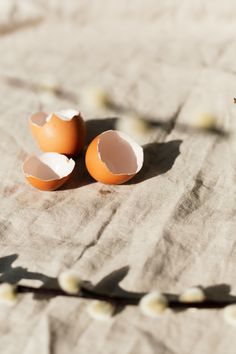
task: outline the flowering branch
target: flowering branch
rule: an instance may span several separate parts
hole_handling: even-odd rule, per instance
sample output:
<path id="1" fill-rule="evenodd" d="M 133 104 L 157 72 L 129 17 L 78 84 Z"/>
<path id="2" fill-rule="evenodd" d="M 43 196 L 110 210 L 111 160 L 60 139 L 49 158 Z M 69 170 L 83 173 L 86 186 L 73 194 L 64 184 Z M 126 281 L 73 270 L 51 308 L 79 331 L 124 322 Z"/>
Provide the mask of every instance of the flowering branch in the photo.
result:
<path id="1" fill-rule="evenodd" d="M 51 297 L 62 296 L 90 300 L 87 307 L 88 314 L 93 318 L 99 320 L 109 320 L 116 312 L 117 308 L 127 306 L 138 306 L 143 314 L 150 317 L 157 317 L 163 314 L 167 309 L 178 310 L 186 310 L 191 308 L 200 309 L 220 309 L 224 308 L 224 317 L 227 323 L 236 326 L 236 298 L 232 297 L 227 299 L 214 299 L 206 296 L 203 289 L 199 287 L 193 287 L 185 290 L 179 295 L 170 294 L 153 291 L 149 293 L 141 294 L 132 293 L 120 295 L 111 293 L 103 293 L 94 288 L 90 288 L 85 281 L 81 281 L 76 272 L 72 270 L 67 270 L 60 274 L 57 280 L 59 286 L 56 288 L 44 287 L 35 287 L 24 285 L 12 285 L 8 283 L 0 281 L 0 302 L 10 305 L 15 303 L 19 294 L 26 294 L 30 293 L 39 296 Z"/>
<path id="2" fill-rule="evenodd" d="M 79 294 L 70 294 L 60 289 L 56 289 L 43 287 L 36 288 L 36 287 L 21 285 L 16 286 L 16 292 L 19 294 L 33 293 L 35 295 L 42 295 L 51 297 L 62 296 L 69 297 L 80 298 L 88 300 L 98 300 L 111 302 L 117 305 L 129 306 L 137 306 L 142 298 L 144 296 L 139 295 L 133 296 L 122 296 L 110 294 L 105 294 L 86 288 L 81 287 Z M 190 308 L 205 309 L 220 309 L 225 307 L 229 305 L 236 304 L 236 300 L 225 300 L 207 299 L 201 302 L 197 301 L 185 302 L 181 302 L 178 298 L 178 296 L 164 294 L 168 300 L 168 307 L 174 309 L 186 309 Z"/>

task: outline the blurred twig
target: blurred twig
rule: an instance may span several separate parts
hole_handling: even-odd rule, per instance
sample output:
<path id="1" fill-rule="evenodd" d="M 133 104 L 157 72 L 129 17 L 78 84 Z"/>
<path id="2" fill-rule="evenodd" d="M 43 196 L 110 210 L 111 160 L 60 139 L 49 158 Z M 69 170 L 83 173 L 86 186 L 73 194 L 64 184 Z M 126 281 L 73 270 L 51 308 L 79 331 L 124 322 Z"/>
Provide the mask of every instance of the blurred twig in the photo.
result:
<path id="1" fill-rule="evenodd" d="M 150 128 L 159 128 L 163 130 L 168 133 L 175 127 L 179 131 L 189 133 L 194 133 L 209 134 L 217 136 L 223 138 L 229 138 L 230 132 L 223 129 L 214 125 L 204 126 L 194 126 L 194 125 L 176 122 L 176 120 L 181 110 L 182 106 L 179 107 L 172 117 L 165 121 L 163 121 L 139 112 L 132 108 L 117 103 L 112 99 L 108 96 L 106 100 L 104 100 L 104 108 L 112 111 L 118 115 L 125 116 L 128 120 L 130 115 L 135 116 L 142 120 Z M 38 93 L 43 92 L 49 92 L 56 97 L 62 99 L 66 100 L 76 105 L 80 103 L 80 96 L 76 94 L 71 91 L 63 89 L 58 85 L 54 85 L 43 83 L 35 83 L 24 80 L 20 78 L 7 76 L 6 75 L 1 77 L 6 83 L 8 85 L 13 87 L 31 91 Z M 236 103 L 236 98 L 234 98 L 234 103 Z"/>

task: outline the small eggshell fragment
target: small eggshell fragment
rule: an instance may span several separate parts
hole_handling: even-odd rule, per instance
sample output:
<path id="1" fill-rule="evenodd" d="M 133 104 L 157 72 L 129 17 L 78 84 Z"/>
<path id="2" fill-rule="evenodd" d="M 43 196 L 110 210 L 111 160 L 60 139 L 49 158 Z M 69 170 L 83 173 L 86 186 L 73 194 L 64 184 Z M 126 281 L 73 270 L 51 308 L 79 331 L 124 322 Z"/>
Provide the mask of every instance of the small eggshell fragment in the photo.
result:
<path id="1" fill-rule="evenodd" d="M 73 159 L 68 159 L 67 156 L 52 152 L 50 153 L 45 153 L 39 156 L 31 156 L 24 162 L 23 166 L 23 170 L 26 178 L 31 185 L 38 189 L 42 190 L 49 191 L 57 189 L 65 183 L 69 178 L 75 166 L 75 163 Z"/>
<path id="2" fill-rule="evenodd" d="M 86 134 L 86 129 L 84 121 L 81 115 L 78 111 L 71 109 L 52 113 L 48 115 L 42 112 L 39 112 L 31 116 L 29 122 L 32 133 L 41 150 L 45 152 L 51 152 L 51 151 L 72 156 L 78 154 L 83 148 L 85 144 Z"/>
<path id="3" fill-rule="evenodd" d="M 141 170 L 143 163 L 143 150 L 141 146 L 137 144 L 134 140 L 124 133 L 116 130 L 108 130 L 97 136 L 90 144 L 87 150 L 85 158 L 86 166 L 91 176 L 96 180 L 105 184 L 121 184 L 129 180 L 137 174 Z"/>

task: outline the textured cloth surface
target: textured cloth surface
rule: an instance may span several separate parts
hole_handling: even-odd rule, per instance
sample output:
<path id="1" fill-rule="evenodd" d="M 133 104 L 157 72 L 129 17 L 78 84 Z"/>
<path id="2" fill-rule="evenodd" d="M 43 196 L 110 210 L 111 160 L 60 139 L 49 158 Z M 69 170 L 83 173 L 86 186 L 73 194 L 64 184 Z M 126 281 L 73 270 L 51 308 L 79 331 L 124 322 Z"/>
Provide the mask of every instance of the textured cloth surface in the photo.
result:
<path id="1" fill-rule="evenodd" d="M 154 289 L 176 293 L 189 286 L 201 285 L 215 296 L 226 296 L 230 292 L 236 295 L 235 248 L 236 219 L 235 215 L 236 145 L 233 135 L 224 139 L 216 134 L 202 134 L 192 129 L 181 129 L 194 123 L 196 112 L 209 109 L 216 116 L 218 129 L 234 132 L 236 128 L 235 109 L 232 102 L 236 91 L 235 1 L 153 1 L 107 1 L 20 1 L 0 0 L 0 110 L 0 153 L 1 157 L 0 180 L 0 279 L 38 286 L 50 281 L 66 268 L 78 270 L 79 275 L 95 284 L 110 274 L 107 280 L 102 282 L 103 291 L 120 292 L 114 278 L 120 277 L 120 287 L 128 291 L 146 292 Z M 128 307 L 106 323 L 95 322 L 86 313 L 86 301 L 58 297 L 51 300 L 36 300 L 30 295 L 25 295 L 14 308 L 0 307 L 0 352 L 7 354 L 92 353 L 121 354 L 162 354 L 235 353 L 235 329 L 224 322 L 222 312 L 213 310 L 170 312 L 156 320 L 144 317 L 136 307 Z M 85 86 L 101 86 L 107 89 L 118 104 L 123 104 L 163 124 L 171 119 L 172 125 L 159 124 L 145 148 L 145 165 L 142 172 L 130 183 L 119 186 L 106 186 L 92 181 L 84 169 L 82 156 L 78 159 L 76 175 L 62 190 L 50 193 L 38 192 L 25 182 L 21 166 L 27 155 L 39 152 L 28 128 L 28 115 L 40 109 L 48 111 L 77 106 L 74 100 Z M 81 109 L 93 133 L 112 127 L 114 112 L 101 113 L 80 104 Z M 59 85 L 62 94 L 48 90 L 49 85 Z"/>

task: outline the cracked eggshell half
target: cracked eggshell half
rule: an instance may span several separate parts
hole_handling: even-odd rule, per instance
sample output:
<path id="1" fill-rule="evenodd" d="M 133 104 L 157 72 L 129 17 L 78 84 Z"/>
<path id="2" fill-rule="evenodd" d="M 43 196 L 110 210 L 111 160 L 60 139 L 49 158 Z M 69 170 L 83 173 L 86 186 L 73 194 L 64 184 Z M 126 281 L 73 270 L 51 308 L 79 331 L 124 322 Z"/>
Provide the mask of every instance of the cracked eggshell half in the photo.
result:
<path id="1" fill-rule="evenodd" d="M 86 129 L 84 121 L 81 115 L 78 111 L 71 109 L 61 111 L 49 114 L 39 112 L 31 116 L 29 122 L 33 137 L 34 137 L 41 150 L 45 152 L 55 152 L 72 156 L 77 155 L 83 148 L 85 144 L 86 134 Z"/>
<path id="2" fill-rule="evenodd" d="M 94 179 L 105 184 L 121 184 L 129 180 L 137 174 L 141 169 L 143 165 L 143 159 L 144 159 L 142 147 L 126 134 L 122 132 L 114 130 L 108 130 L 97 136 L 90 144 L 87 150 L 85 160 L 88 171 Z"/>
<path id="3" fill-rule="evenodd" d="M 31 156 L 24 162 L 23 167 L 23 171 L 28 182 L 34 187 L 41 190 L 48 191 L 56 190 L 66 182 L 69 178 L 75 166 L 75 163 L 73 159 L 69 159 L 64 155 L 52 152 L 50 153 L 44 153 L 39 156 Z"/>

